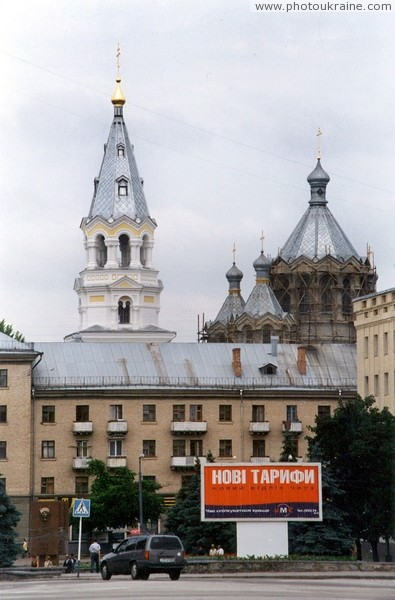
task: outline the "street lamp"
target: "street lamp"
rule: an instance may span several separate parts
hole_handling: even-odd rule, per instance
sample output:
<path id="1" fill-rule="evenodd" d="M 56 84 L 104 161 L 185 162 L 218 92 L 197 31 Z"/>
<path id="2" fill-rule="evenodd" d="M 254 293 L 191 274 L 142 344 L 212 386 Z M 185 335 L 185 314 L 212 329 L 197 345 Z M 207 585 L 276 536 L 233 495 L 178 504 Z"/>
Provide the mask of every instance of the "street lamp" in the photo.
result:
<path id="1" fill-rule="evenodd" d="M 139 461 L 138 482 L 139 504 L 139 515 L 140 533 L 144 533 L 145 529 L 144 527 L 143 508 L 142 482 L 142 478 L 141 461 L 145 458 L 145 454 L 140 454 L 139 457 Z"/>

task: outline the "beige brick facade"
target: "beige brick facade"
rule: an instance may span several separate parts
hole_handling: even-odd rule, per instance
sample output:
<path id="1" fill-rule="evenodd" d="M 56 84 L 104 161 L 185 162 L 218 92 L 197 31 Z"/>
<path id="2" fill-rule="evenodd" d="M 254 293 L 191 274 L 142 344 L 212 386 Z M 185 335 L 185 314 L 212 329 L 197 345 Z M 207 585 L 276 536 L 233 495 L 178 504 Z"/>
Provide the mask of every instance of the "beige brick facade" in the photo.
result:
<path id="1" fill-rule="evenodd" d="M 357 385 L 358 393 L 363 397 L 373 395 L 380 409 L 386 406 L 394 414 L 395 408 L 395 288 L 366 296 L 354 301 L 355 325 L 357 333 Z"/>

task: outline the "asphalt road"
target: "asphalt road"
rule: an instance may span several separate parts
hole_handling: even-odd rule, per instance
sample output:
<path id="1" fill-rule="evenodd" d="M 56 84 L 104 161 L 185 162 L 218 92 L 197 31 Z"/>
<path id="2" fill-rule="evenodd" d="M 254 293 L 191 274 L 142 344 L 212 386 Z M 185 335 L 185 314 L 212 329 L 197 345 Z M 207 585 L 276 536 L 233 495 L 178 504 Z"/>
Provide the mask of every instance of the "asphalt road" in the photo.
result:
<path id="1" fill-rule="evenodd" d="M 228 576 L 224 577 L 184 575 L 176 582 L 170 581 L 167 576 L 157 575 L 152 577 L 147 581 L 134 581 L 125 576 L 114 577 L 109 581 L 102 581 L 99 575 L 89 578 L 65 577 L 50 580 L 0 581 L 0 600 L 7 600 L 82 600 L 111 600 L 133 598 L 133 600 L 158 600 L 162 599 L 183 600 L 210 600 L 221 599 L 244 600 L 248 599 L 271 600 L 288 599 L 319 600 L 395 600 L 395 578 L 364 578 L 296 579 L 286 579 L 250 576 Z"/>

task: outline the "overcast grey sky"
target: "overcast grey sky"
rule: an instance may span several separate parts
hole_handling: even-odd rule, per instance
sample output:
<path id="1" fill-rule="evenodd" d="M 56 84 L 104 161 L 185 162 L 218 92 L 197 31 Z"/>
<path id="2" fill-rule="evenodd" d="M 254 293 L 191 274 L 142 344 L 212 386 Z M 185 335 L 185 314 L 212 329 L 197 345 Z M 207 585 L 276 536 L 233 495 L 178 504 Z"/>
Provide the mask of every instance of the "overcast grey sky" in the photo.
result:
<path id="1" fill-rule="evenodd" d="M 246 300 L 254 284 L 253 262 L 261 252 L 260 230 L 265 231 L 264 252 L 275 257 L 308 206 L 309 187 L 305 179 L 315 165 L 317 127 L 322 128 L 322 164 L 331 177 L 327 195 L 329 207 L 359 253 L 365 256 L 367 243 L 373 249 L 380 290 L 395 286 L 394 255 L 395 188 L 394 149 L 394 96 L 395 2 L 391 11 L 333 12 L 251 12 L 249 0 L 17 0 L 3 5 L 0 26 L 0 109 L 1 197 L 0 315 L 32 341 L 57 341 L 78 328 L 77 296 L 73 290 L 74 279 L 85 265 L 81 219 L 87 215 L 113 114 L 111 102 L 116 71 L 115 49 L 120 42 L 122 87 L 127 100 L 124 111 L 151 214 L 158 224 L 153 259 L 165 286 L 161 298 L 160 326 L 179 332 L 175 341 L 196 341 L 197 314 L 214 319 L 227 294 L 226 272 L 232 264 L 232 246 L 237 244 L 236 263 L 243 272 L 242 293 Z"/>

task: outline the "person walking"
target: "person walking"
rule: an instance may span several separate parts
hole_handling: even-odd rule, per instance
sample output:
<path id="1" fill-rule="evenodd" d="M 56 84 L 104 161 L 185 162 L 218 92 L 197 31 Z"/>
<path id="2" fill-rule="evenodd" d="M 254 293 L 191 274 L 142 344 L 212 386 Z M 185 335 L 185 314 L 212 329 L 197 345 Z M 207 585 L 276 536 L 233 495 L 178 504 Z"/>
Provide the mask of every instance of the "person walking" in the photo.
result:
<path id="1" fill-rule="evenodd" d="M 89 548 L 90 558 L 90 572 L 93 573 L 95 568 L 96 572 L 99 573 L 100 559 L 101 547 L 97 541 L 98 540 L 94 540 L 92 544 L 91 544 Z"/>

